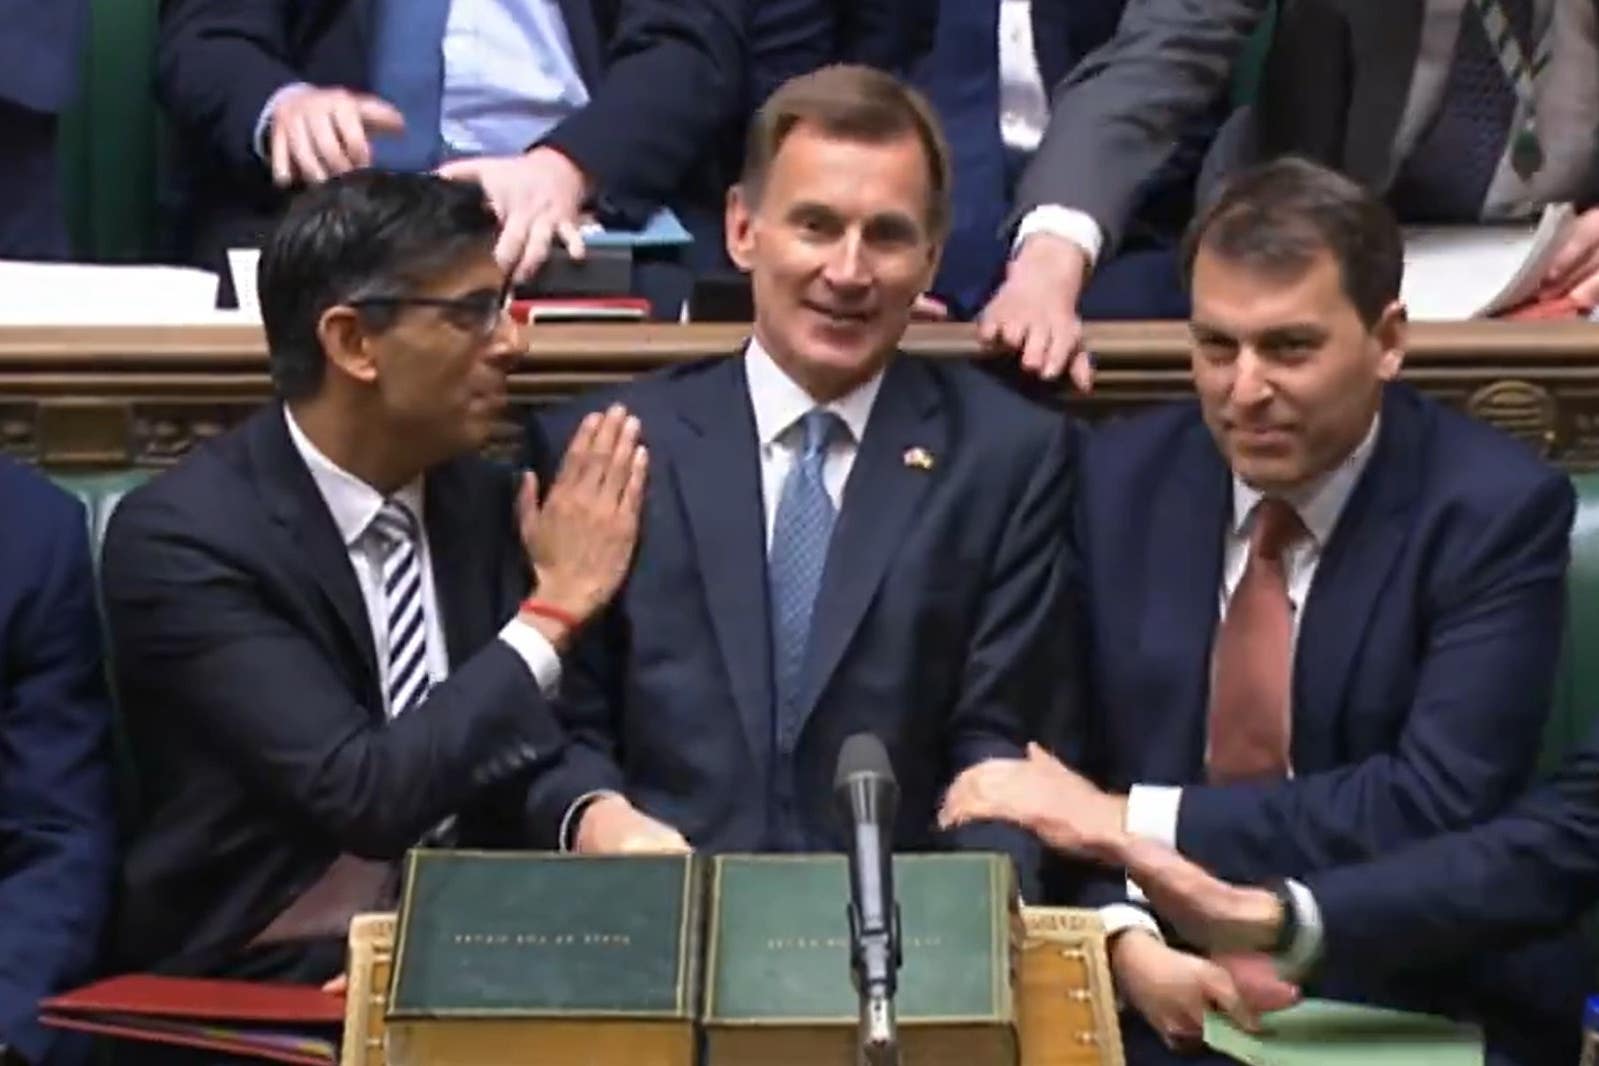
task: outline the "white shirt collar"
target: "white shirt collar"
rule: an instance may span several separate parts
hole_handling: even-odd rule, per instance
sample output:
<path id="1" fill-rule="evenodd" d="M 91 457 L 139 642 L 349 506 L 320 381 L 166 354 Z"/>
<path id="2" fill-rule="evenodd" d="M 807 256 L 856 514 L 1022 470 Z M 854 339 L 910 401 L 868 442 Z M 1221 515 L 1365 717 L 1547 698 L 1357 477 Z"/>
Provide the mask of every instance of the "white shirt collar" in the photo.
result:
<path id="1" fill-rule="evenodd" d="M 1380 412 L 1373 419 L 1365 437 L 1337 467 L 1285 498 L 1294 508 L 1318 550 L 1324 548 L 1331 536 L 1342 512 L 1373 452 L 1381 421 Z M 1238 536 L 1244 536 L 1254 511 L 1264 494 L 1235 475 L 1233 479 L 1233 533 Z"/>
<path id="2" fill-rule="evenodd" d="M 763 448 L 774 443 L 809 411 L 818 406 L 817 402 L 782 370 L 753 335 L 745 351 L 745 369 L 759 443 Z M 820 406 L 838 415 L 848 428 L 857 445 L 863 438 L 868 420 L 884 376 L 884 370 L 834 401 Z"/>
<path id="3" fill-rule="evenodd" d="M 385 497 L 370 485 L 333 462 L 307 437 L 285 404 L 283 410 L 291 440 L 307 467 L 347 547 L 355 546 L 385 502 Z M 409 509 L 420 525 L 423 513 L 423 479 L 419 477 L 395 493 L 395 498 Z"/>

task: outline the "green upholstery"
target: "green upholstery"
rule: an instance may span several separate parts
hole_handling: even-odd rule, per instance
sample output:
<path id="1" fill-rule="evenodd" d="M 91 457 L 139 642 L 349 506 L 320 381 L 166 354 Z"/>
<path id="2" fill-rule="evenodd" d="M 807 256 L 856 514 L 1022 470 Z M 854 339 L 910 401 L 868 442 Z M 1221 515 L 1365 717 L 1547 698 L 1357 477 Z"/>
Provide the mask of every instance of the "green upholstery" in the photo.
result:
<path id="1" fill-rule="evenodd" d="M 98 261 L 138 261 L 150 258 L 155 250 L 159 164 L 159 113 L 153 86 L 158 0 L 93 0 L 79 99 L 63 116 L 60 131 L 60 155 L 69 227 L 77 256 Z"/>
<path id="2" fill-rule="evenodd" d="M 143 469 L 123 469 L 110 471 L 87 473 L 53 473 L 52 478 L 58 485 L 78 498 L 85 505 L 91 540 L 97 560 L 100 544 L 112 511 L 125 495 L 153 476 L 154 471 Z"/>
<path id="3" fill-rule="evenodd" d="M 1232 102 L 1235 107 L 1251 104 L 1256 97 L 1275 29 L 1277 14 L 1277 3 L 1270 3 L 1266 15 L 1251 38 L 1235 69 L 1231 88 Z"/>
<path id="4" fill-rule="evenodd" d="M 1573 482 L 1577 492 L 1577 511 L 1571 538 L 1571 562 L 1568 574 L 1568 620 L 1566 644 L 1545 744 L 1545 769 L 1551 768 L 1575 745 L 1582 741 L 1599 712 L 1599 473 L 1573 474 Z"/>

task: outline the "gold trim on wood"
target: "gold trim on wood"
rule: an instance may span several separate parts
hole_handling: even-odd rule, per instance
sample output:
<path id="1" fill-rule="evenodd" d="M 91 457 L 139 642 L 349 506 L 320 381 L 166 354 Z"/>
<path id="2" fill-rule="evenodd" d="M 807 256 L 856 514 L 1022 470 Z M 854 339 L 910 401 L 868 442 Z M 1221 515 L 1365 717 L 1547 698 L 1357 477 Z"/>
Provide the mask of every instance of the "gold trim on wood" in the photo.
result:
<path id="1" fill-rule="evenodd" d="M 166 466 L 197 443 L 235 423 L 272 395 L 262 330 L 250 325 L 0 327 L 0 452 L 49 466 Z M 1599 468 L 1599 325 L 1582 322 L 1530 323 L 1466 322 L 1413 325 L 1404 378 L 1420 388 L 1519 437 L 1552 460 L 1570 469 Z M 519 449 L 519 423 L 533 408 L 662 367 L 737 350 L 749 332 L 738 324 L 541 326 L 528 332 L 528 353 L 511 375 L 511 410 L 489 451 L 509 458 Z M 1190 394 L 1187 327 L 1182 323 L 1090 323 L 1085 338 L 1098 363 L 1095 389 L 1085 397 L 1056 386 L 1068 409 L 1090 420 Z M 971 357 L 979 352 L 975 331 L 968 325 L 918 325 L 909 330 L 904 347 L 920 354 Z"/>

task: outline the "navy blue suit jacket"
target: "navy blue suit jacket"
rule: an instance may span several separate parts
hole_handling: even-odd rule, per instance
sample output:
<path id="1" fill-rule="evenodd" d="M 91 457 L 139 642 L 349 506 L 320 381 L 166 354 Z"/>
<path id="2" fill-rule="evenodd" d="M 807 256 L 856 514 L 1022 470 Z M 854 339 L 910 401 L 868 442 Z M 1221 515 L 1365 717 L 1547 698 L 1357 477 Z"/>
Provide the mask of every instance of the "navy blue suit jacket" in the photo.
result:
<path id="1" fill-rule="evenodd" d="M 738 115 L 745 58 L 746 0 L 559 0 L 579 69 L 590 92 L 590 103 L 557 126 L 543 141 L 571 157 L 596 181 L 598 214 L 617 223 L 639 222 L 658 205 L 669 202 L 684 210 L 710 202 L 719 212 L 722 189 L 707 161 L 719 159 L 714 140 Z M 181 136 L 189 181 L 186 192 L 194 231 L 187 240 L 198 259 L 231 243 L 255 244 L 283 198 L 254 149 L 253 136 L 262 108 L 276 89 L 295 80 L 360 89 L 368 87 L 368 0 L 163 0 L 157 59 L 157 92 Z"/>
<path id="2" fill-rule="evenodd" d="M 1599 733 L 1596 729 L 1554 774 L 1498 817 L 1483 825 L 1441 836 L 1374 860 L 1310 875 L 1305 880 L 1318 901 L 1325 936 L 1324 956 L 1338 965 L 1346 961 L 1372 968 L 1403 969 L 1419 957 L 1443 961 L 1509 944 L 1574 923 L 1599 900 Z"/>
<path id="3" fill-rule="evenodd" d="M 1085 595 L 1089 771 L 1118 792 L 1136 783 L 1183 785 L 1177 840 L 1180 851 L 1226 878 L 1257 882 L 1276 876 L 1302 877 L 1489 819 L 1521 792 L 1534 772 L 1564 628 L 1564 578 L 1574 501 L 1569 480 L 1499 433 L 1402 385 L 1387 386 L 1375 449 L 1321 558 L 1301 622 L 1293 667 L 1292 780 L 1263 784 L 1205 785 L 1203 765 L 1212 639 L 1218 623 L 1224 529 L 1231 516 L 1231 476 L 1193 402 L 1172 405 L 1100 429 L 1088 446 L 1079 481 L 1077 528 Z M 1497 1008 L 1454 983 L 1460 968 L 1386 988 L 1357 963 L 1324 969 L 1320 986 L 1330 994 L 1356 995 L 1487 1014 Z M 1568 1004 L 1575 972 L 1546 972 L 1525 992 L 1543 1005 Z M 1097 904 L 1125 897 L 1120 878 L 1099 881 L 1085 895 Z"/>
<path id="4" fill-rule="evenodd" d="M 83 507 L 37 474 L 8 460 L 0 460 L 0 506 L 7 518 L 0 522 L 0 1043 L 10 1044 L 32 1062 L 43 1062 L 51 1042 L 35 1020 L 38 999 L 86 980 L 96 959 L 114 877 L 116 832 L 109 742 L 111 713 L 107 698 L 91 558 Z"/>
<path id="5" fill-rule="evenodd" d="M 453 813 L 463 845 L 509 844 L 519 825 L 495 811 L 519 812 L 525 775 L 562 740 L 535 681 L 519 656 L 495 636 L 529 590 L 523 552 L 512 518 L 514 486 L 504 469 L 472 455 L 441 464 L 427 474 L 424 520 L 451 674 L 404 714 L 387 721 L 366 607 L 343 540 L 287 429 L 281 406 L 275 402 L 126 498 L 113 514 L 105 542 L 103 584 L 123 711 L 142 771 L 144 818 L 128 848 L 113 947 L 119 968 L 302 981 L 325 981 L 344 964 L 342 938 L 262 951 L 245 949 L 249 940 L 318 879 L 340 853 L 396 861 L 431 828 Z"/>
<path id="6" fill-rule="evenodd" d="M 755 109 L 786 80 L 836 62 L 860 62 L 903 76 L 915 58 L 931 47 L 939 9 L 936 0 L 758 0 L 750 11 L 750 106 Z"/>
<path id="7" fill-rule="evenodd" d="M 78 91 L 81 55 L 89 21 L 89 0 L 0 0 L 0 25 L 6 28 L 0 35 L 0 98 L 38 112 L 55 115 L 67 107 Z"/>
<path id="8" fill-rule="evenodd" d="M 1051 741 L 1071 713 L 1072 681 L 1061 654 L 1070 645 L 1060 598 L 1070 564 L 1065 550 L 1071 452 L 1068 420 L 1020 399 L 969 365 L 897 356 L 887 371 L 846 486 L 815 611 L 796 766 L 799 819 L 810 847 L 826 851 L 844 843 L 831 800 L 832 775 L 842 741 L 857 731 L 875 732 L 889 752 L 902 791 L 895 846 L 912 851 L 948 846 L 933 827 L 940 796 L 957 771 L 991 756 L 1017 756 L 1031 737 Z M 553 846 L 562 817 L 577 797 L 596 789 L 617 789 L 708 852 L 759 849 L 767 832 L 772 690 L 763 509 L 755 432 L 742 358 L 721 358 L 640 380 L 619 397 L 642 421 L 652 463 L 640 543 L 630 578 L 602 624 L 583 640 L 557 705 L 570 740 L 561 765 L 533 783 L 530 809 L 537 839 Z M 1033 899 L 1038 848 L 1031 836 L 984 825 L 965 832 L 954 844 L 1009 851 Z M 932 470 L 908 464 L 904 453 L 918 446 L 934 457 Z M 549 427 L 549 440 L 560 445 L 572 420 L 569 412 Z"/>

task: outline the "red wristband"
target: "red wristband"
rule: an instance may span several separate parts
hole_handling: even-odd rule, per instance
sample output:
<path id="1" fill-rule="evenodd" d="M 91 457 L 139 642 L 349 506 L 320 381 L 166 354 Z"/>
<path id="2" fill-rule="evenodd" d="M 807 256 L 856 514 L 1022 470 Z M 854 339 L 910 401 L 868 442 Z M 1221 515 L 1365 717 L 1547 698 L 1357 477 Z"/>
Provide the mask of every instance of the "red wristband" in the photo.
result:
<path id="1" fill-rule="evenodd" d="M 569 630 L 575 632 L 581 627 L 581 620 L 568 611 L 553 605 L 534 596 L 530 596 L 521 603 L 520 610 L 523 612 L 550 619 L 559 623 Z"/>

